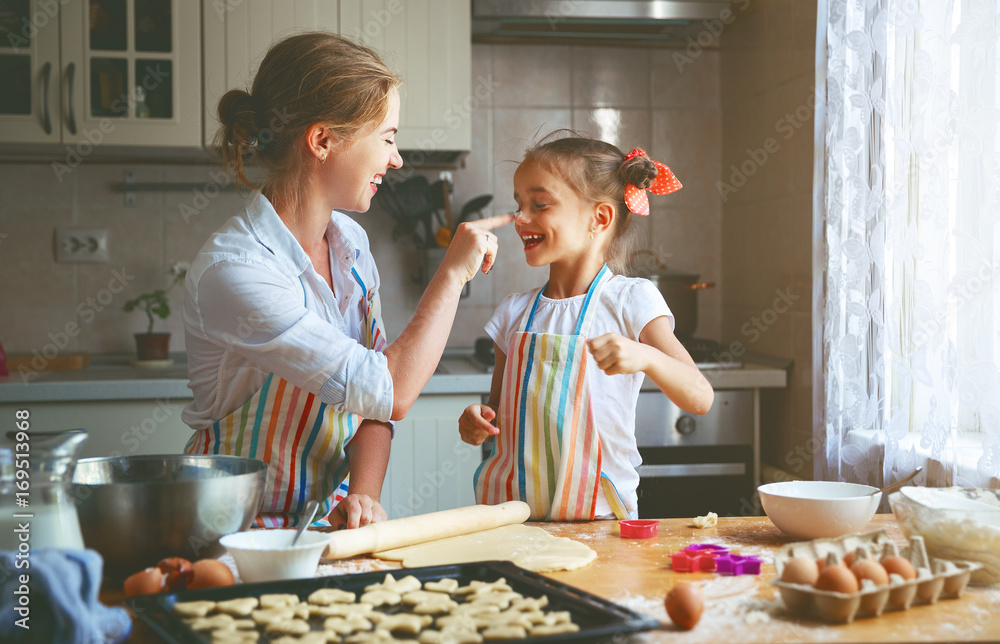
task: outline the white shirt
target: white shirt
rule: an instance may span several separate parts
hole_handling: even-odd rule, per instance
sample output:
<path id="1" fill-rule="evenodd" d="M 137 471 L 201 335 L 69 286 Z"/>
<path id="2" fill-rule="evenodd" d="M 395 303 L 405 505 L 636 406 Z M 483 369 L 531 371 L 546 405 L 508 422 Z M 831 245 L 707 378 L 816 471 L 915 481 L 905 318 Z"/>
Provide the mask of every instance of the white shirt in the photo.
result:
<path id="1" fill-rule="evenodd" d="M 637 507 L 638 466 L 642 463 L 635 441 L 635 410 L 644 373 L 610 375 L 599 369 L 590 352 L 586 352 L 595 426 L 599 428 L 602 446 L 602 470 L 611 478 L 624 502 L 631 507 Z M 636 341 L 645 325 L 657 317 L 667 316 L 673 329 L 674 319 L 660 292 L 649 280 L 614 275 L 605 284 L 598 300 L 590 302 L 592 319 L 588 336 L 594 338 L 607 333 L 615 333 Z M 572 335 L 586 295 L 554 300 L 542 295 L 529 331 Z M 534 290 L 508 296 L 499 306 L 484 329 L 506 354 L 524 313 L 533 304 Z M 603 494 L 597 498 L 596 517 L 612 515 L 611 507 Z"/>
<path id="2" fill-rule="evenodd" d="M 362 346 L 362 290 L 350 272 L 355 268 L 368 288 L 378 290 L 380 283 L 365 231 L 349 217 L 334 210 L 327 228 L 334 293 L 314 268 L 309 257 L 263 195 L 258 195 L 242 214 L 233 217 L 207 240 L 187 273 L 184 315 L 190 385 L 195 400 L 183 410 L 182 420 L 197 431 L 232 413 L 259 390 L 270 372 L 315 395 L 338 411 L 348 410 L 370 419 L 388 421 L 392 411 L 393 387 L 385 355 Z"/>

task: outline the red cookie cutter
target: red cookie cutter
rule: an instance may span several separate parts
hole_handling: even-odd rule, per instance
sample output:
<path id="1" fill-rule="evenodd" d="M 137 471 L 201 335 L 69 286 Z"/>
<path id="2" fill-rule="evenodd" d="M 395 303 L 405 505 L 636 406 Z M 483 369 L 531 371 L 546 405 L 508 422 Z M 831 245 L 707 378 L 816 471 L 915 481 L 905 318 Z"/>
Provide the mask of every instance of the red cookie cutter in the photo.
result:
<path id="1" fill-rule="evenodd" d="M 673 570 L 679 572 L 716 572 L 716 558 L 728 554 L 727 548 L 713 544 L 691 544 L 682 551 L 670 555 Z"/>
<path id="2" fill-rule="evenodd" d="M 620 536 L 623 538 L 648 538 L 658 535 L 659 520 L 622 520 L 618 522 L 620 527 Z"/>

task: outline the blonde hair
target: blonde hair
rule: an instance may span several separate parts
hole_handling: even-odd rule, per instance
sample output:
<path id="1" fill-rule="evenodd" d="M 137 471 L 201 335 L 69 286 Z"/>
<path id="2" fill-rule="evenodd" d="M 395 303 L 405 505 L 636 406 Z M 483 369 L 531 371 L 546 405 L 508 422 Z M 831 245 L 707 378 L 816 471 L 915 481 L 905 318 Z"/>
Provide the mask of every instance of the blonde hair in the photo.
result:
<path id="1" fill-rule="evenodd" d="M 625 202 L 624 193 L 627 183 L 643 189 L 652 184 L 658 171 L 648 158 L 639 155 L 625 161 L 625 154 L 614 145 L 567 130 L 558 130 L 546 136 L 525 152 L 524 161 L 533 161 L 558 177 L 587 202 L 592 204 L 609 203 L 615 207 L 614 226 L 605 259 L 612 271 L 618 274 L 627 274 L 632 214 Z"/>
<path id="2" fill-rule="evenodd" d="M 323 32 L 310 32 L 291 36 L 272 45 L 260 65 L 249 92 L 239 89 L 230 90 L 218 102 L 218 117 L 221 125 L 214 139 L 224 162 L 240 185 L 265 192 L 273 200 L 295 203 L 305 156 L 298 144 L 311 126 L 318 123 L 328 127 L 339 140 L 351 141 L 367 128 L 382 121 L 388 112 L 390 94 L 401 82 L 374 50 L 335 34 Z M 261 185 L 255 185 L 245 175 L 245 163 L 256 158 L 267 174 Z"/>

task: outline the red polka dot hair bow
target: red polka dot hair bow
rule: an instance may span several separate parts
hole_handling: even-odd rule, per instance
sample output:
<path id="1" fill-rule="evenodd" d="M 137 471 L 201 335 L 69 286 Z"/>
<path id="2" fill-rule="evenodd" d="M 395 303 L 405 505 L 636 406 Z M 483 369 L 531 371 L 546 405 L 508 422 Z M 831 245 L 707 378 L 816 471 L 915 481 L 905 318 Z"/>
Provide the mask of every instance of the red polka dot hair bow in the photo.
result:
<path id="1" fill-rule="evenodd" d="M 649 207 L 646 190 L 661 195 L 672 193 L 682 188 L 682 185 L 667 166 L 659 162 L 649 159 L 657 169 L 657 175 L 652 184 L 647 189 L 642 189 L 632 184 L 627 184 L 624 193 L 626 205 L 633 213 L 643 216 L 649 216 Z M 637 156 L 648 157 L 643 149 L 635 148 L 627 155 L 623 161 L 627 161 Z"/>

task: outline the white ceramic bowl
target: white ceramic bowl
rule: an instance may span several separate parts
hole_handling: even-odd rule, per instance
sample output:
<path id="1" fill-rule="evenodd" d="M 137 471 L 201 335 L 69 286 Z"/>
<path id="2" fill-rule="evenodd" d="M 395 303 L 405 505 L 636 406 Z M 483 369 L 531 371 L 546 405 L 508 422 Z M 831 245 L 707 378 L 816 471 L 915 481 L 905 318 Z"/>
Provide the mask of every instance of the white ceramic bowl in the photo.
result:
<path id="1" fill-rule="evenodd" d="M 220 542 L 234 558 L 242 581 L 248 583 L 286 579 L 309 578 L 314 576 L 320 557 L 326 548 L 331 534 L 307 530 L 300 538 L 295 547 L 289 546 L 296 531 L 292 529 L 280 529 L 278 530 L 257 530 L 240 532 L 223 537 Z"/>
<path id="2" fill-rule="evenodd" d="M 787 535 L 801 539 L 833 538 L 863 530 L 873 516 L 881 499 L 881 493 L 873 494 L 878 488 L 865 485 L 842 482 L 814 481 L 788 481 L 764 484 L 757 488 L 763 509 L 774 525 Z"/>

